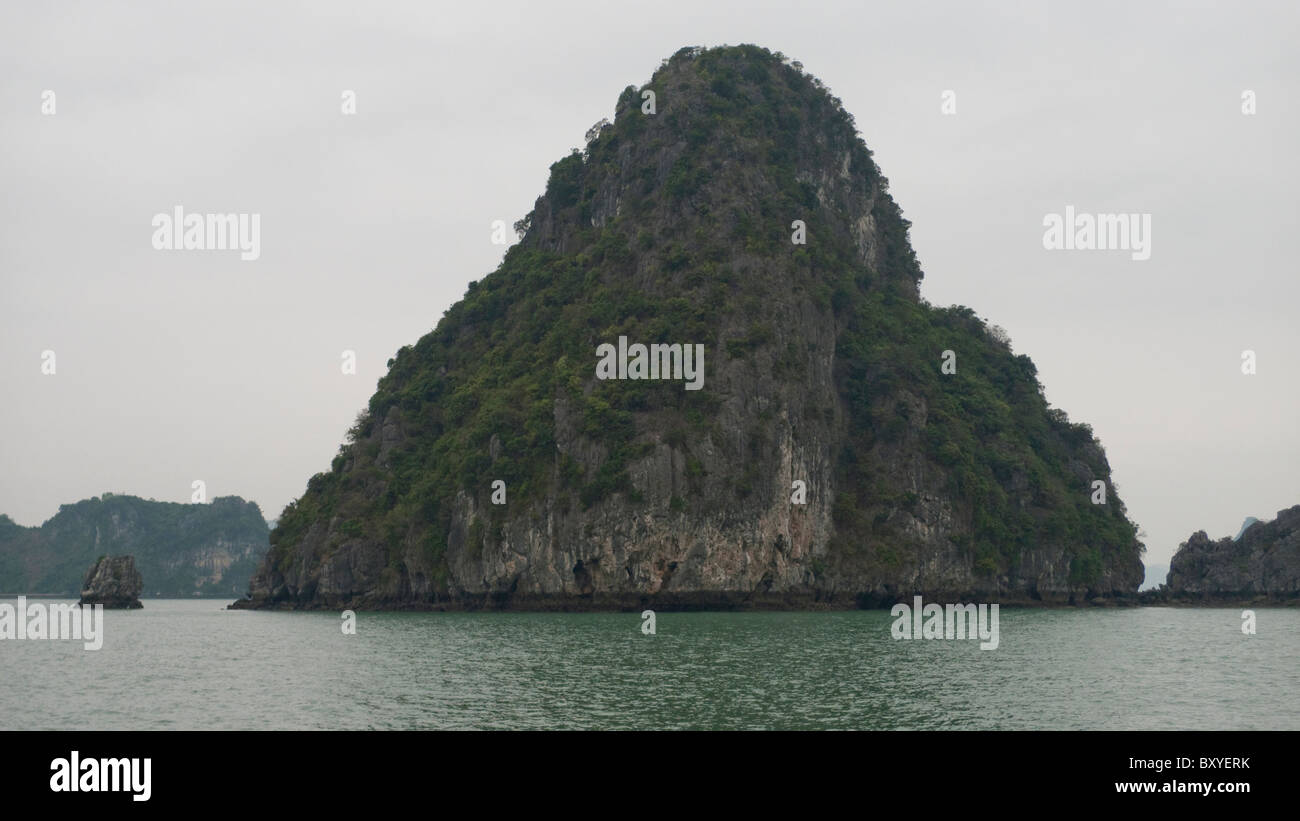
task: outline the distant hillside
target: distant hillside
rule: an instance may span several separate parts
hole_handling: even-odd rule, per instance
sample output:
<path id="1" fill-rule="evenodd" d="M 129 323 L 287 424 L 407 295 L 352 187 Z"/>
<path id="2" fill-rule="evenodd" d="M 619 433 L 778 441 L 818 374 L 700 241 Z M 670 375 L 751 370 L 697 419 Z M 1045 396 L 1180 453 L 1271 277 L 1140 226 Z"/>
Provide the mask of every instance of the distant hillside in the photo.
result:
<path id="1" fill-rule="evenodd" d="M 215 498 L 210 504 L 180 504 L 107 493 L 99 497 L 61 506 L 59 512 L 40 527 L 23 527 L 0 514 L 0 592 L 76 595 L 85 573 L 100 555 L 132 554 L 144 581 L 145 597 L 228 596 L 246 591 L 252 574 L 268 549 L 268 527 L 257 504 L 235 496 Z"/>
<path id="2" fill-rule="evenodd" d="M 1238 541 L 1251 526 L 1261 521 L 1253 516 L 1247 516 L 1237 534 L 1233 539 L 1234 541 Z"/>
<path id="3" fill-rule="evenodd" d="M 1145 566 L 1145 577 L 1143 583 L 1139 589 L 1143 591 L 1157 588 L 1165 583 L 1169 568 L 1168 565 L 1155 565 L 1149 564 Z"/>

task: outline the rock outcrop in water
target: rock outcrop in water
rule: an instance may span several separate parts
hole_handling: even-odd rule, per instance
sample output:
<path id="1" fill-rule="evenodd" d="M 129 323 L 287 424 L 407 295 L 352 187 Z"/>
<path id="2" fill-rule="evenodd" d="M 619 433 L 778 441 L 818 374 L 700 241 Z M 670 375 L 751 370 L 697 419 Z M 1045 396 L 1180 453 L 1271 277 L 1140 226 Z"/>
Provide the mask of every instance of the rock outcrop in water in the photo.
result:
<path id="1" fill-rule="evenodd" d="M 1251 523 L 1236 539 L 1225 537 L 1213 542 L 1204 531 L 1198 531 L 1182 544 L 1172 560 L 1165 592 L 1169 597 L 1186 600 L 1204 599 L 1213 600 L 1263 597 L 1300 600 L 1300 505 L 1279 512 L 1273 521 Z"/>
<path id="2" fill-rule="evenodd" d="M 779 54 L 746 46 L 678 52 L 643 89 L 628 87 L 617 102 L 614 122 L 593 127 L 587 149 L 554 163 L 545 193 L 519 225 L 522 241 L 418 343 L 401 349 L 330 467 L 284 510 L 244 607 L 431 608 L 847 607 L 882 604 L 917 593 L 957 600 L 1063 602 L 1134 594 L 1142 578 L 1141 545 L 1112 484 L 1106 456 L 1090 430 L 1047 406 L 1032 362 L 967 307 L 935 308 L 918 296 L 922 273 L 907 239 L 908 224 L 839 99 Z M 675 371 L 672 350 L 645 369 L 648 344 L 678 345 Z M 620 378 L 598 379 L 598 369 L 616 361 Z"/>
<path id="3" fill-rule="evenodd" d="M 0 593 L 31 593 L 76 595 L 87 566 L 102 554 L 132 554 L 148 582 L 147 595 L 160 597 L 229 596 L 246 592 L 251 574 L 259 566 L 269 546 L 267 525 L 257 505 L 238 497 L 219 497 L 206 504 L 185 504 L 148 500 L 129 495 L 106 493 L 101 496 L 61 506 L 58 513 L 39 527 L 22 527 L 0 514 Z"/>
<path id="4" fill-rule="evenodd" d="M 102 604 L 105 608 L 136 609 L 144 607 L 139 597 L 143 588 L 142 576 L 136 568 L 134 558 L 129 556 L 101 556 L 87 573 L 82 584 L 80 605 Z"/>

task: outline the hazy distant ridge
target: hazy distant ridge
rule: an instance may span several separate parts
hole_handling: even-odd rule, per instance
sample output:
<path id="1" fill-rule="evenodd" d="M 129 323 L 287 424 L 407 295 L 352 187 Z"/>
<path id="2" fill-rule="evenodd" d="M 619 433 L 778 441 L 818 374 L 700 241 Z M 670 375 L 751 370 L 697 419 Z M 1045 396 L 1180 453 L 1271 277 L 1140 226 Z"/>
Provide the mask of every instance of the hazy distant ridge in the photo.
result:
<path id="1" fill-rule="evenodd" d="M 135 496 L 107 494 L 60 507 L 59 513 L 39 527 L 23 527 L 0 514 L 0 592 L 76 595 L 85 573 L 100 555 L 132 554 L 144 580 L 145 597 L 227 596 L 245 591 L 251 575 L 268 549 L 268 527 L 257 504 L 235 496 L 215 498 L 210 504 L 186 504 L 146 500 Z"/>

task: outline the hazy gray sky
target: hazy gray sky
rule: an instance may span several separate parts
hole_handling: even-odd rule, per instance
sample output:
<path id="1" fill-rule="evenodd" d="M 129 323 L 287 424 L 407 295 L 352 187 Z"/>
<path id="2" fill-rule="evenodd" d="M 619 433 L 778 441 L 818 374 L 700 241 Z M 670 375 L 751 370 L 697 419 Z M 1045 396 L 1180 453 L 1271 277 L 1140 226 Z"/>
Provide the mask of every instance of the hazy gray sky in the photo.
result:
<path id="1" fill-rule="evenodd" d="M 909 220 L 931 303 L 964 303 L 1010 333 L 1016 351 L 1033 357 L 1050 401 L 1098 432 L 1131 515 L 1148 532 L 1149 563 L 1164 562 L 1193 530 L 1233 536 L 1246 514 L 1265 518 L 1300 501 L 1299 281 L 1294 244 L 1300 207 L 1297 11 L 1294 3 L 712 3 L 644 3 L 8 3 L 0 15 L 0 512 L 37 525 L 65 503 L 109 491 L 187 502 L 197 478 L 211 496 L 241 494 L 274 518 L 329 461 L 396 350 L 431 329 L 468 284 L 494 269 L 505 249 L 490 242 L 492 220 L 512 222 L 530 211 L 549 170 L 617 100 L 681 46 L 757 43 L 799 60 L 844 100 Z M 261 214 L 260 259 L 244 263 L 234 251 L 154 251 L 152 217 L 179 205 L 188 211 Z M 1070 205 L 1079 211 L 1151 214 L 1151 259 L 1137 262 L 1125 251 L 1045 251 L 1043 218 Z M 342 90 L 356 91 L 357 115 L 340 114 Z M 1256 351 L 1258 373 L 1241 374 L 1244 349 Z M 356 351 L 357 375 L 342 374 L 342 351 Z M 42 351 L 55 351 L 56 374 L 42 375 Z M 1242 114 L 1242 91 L 1254 91 L 1258 113 Z M 956 115 L 941 113 L 943 91 L 955 91 Z M 42 114 L 43 91 L 55 92 L 55 115 Z"/>

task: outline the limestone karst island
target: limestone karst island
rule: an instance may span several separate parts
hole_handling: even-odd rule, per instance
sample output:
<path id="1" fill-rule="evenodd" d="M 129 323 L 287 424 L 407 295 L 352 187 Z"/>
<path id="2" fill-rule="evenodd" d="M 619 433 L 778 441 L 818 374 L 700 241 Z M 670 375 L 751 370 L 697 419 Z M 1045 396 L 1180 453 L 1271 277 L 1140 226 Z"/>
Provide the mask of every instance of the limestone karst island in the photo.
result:
<path id="1" fill-rule="evenodd" d="M 904 216 L 840 100 L 780 53 L 744 46 L 680 50 L 643 86 L 622 91 L 613 122 L 596 124 L 585 150 L 560 158 L 500 267 L 470 287 L 429 334 L 398 351 L 336 458 L 283 513 L 243 608 L 607 608 L 853 607 L 886 603 L 913 592 L 986 601 L 1064 603 L 1132 596 L 1143 580 L 1140 545 L 1093 431 L 1047 404 L 1032 361 L 968 308 L 927 304 Z M 622 339 L 648 346 L 702 346 L 704 371 L 697 391 L 669 372 L 667 378 L 598 378 L 599 350 Z"/>

